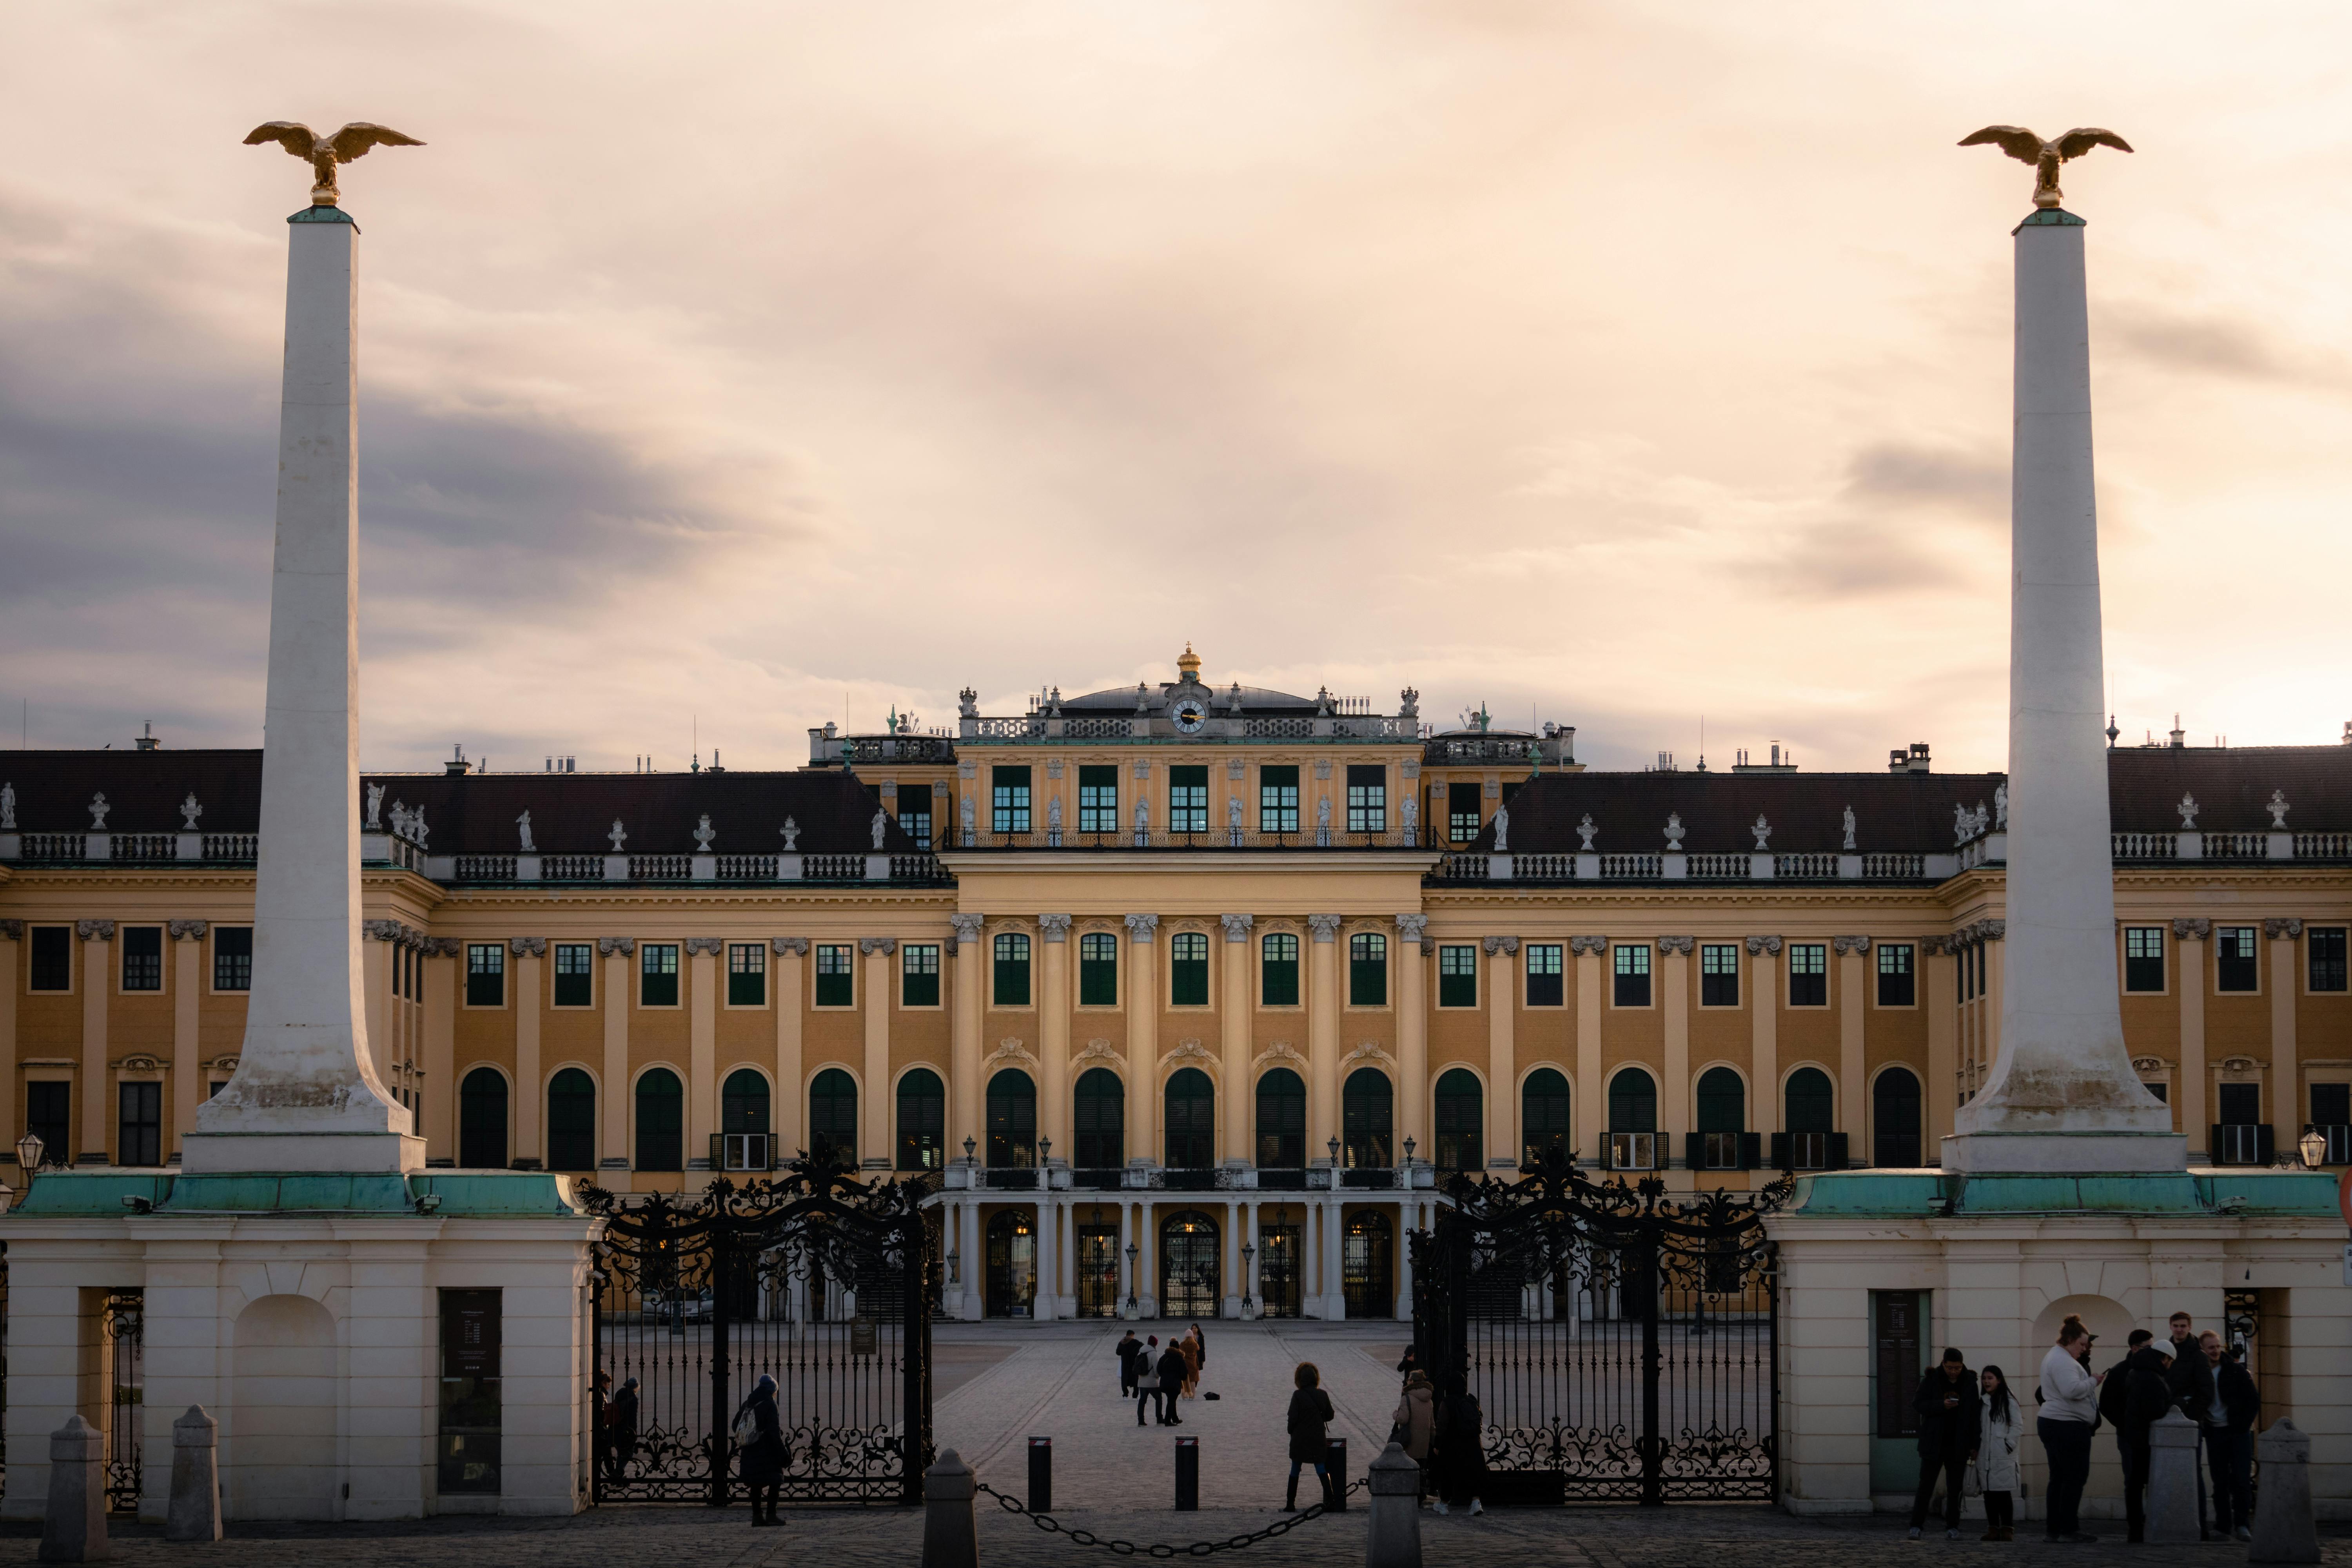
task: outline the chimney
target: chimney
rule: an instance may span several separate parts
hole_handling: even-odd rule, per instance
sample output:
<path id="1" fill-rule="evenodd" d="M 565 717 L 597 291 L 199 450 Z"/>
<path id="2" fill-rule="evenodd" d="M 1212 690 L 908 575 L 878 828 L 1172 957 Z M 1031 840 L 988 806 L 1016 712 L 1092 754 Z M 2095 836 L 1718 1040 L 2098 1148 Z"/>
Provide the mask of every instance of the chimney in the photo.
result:
<path id="1" fill-rule="evenodd" d="M 469 773 L 469 765 L 463 756 L 462 745 L 454 748 L 453 758 L 445 762 L 445 775 L 462 775 Z"/>
<path id="2" fill-rule="evenodd" d="M 140 752 L 148 752 L 159 749 L 161 741 L 152 736 L 151 721 L 143 723 L 143 732 L 142 736 L 135 739 L 135 749 Z"/>

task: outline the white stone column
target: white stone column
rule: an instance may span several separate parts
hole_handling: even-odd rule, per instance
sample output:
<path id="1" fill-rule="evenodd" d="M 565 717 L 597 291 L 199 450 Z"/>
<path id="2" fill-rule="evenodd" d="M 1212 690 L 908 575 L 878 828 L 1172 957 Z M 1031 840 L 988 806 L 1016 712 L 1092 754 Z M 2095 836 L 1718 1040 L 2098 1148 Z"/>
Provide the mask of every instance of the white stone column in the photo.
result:
<path id="1" fill-rule="evenodd" d="M 1779 955 L 1783 943 L 1780 935 L 1750 936 L 1744 942 L 1749 956 L 1747 1001 L 1751 1016 L 1751 1072 L 1757 1099 L 1756 1123 L 1761 1132 L 1769 1160 L 1770 1134 L 1784 1130 L 1785 1102 L 1778 1072 L 1777 1026 L 1780 1000 Z"/>
<path id="2" fill-rule="evenodd" d="M 283 394 L 256 891 L 253 976 L 238 1069 L 222 1091 L 198 1107 L 197 1128 L 184 1142 L 185 1169 L 399 1171 L 422 1168 L 425 1141 L 407 1132 L 408 1116 L 379 1081 L 366 1046 L 360 958 L 355 348 L 356 226 L 339 207 L 313 205 L 290 219 Z"/>
<path id="3" fill-rule="evenodd" d="M 890 1074 L 891 959 L 897 949 L 897 938 L 859 938 L 859 947 L 866 961 L 862 980 L 861 1009 L 864 1026 L 863 1083 L 859 1102 L 859 1163 L 869 1169 L 889 1168 L 889 1116 L 893 1096 Z"/>
<path id="4" fill-rule="evenodd" d="M 1243 1238 L 1239 1233 L 1239 1201 L 1229 1197 L 1225 1202 L 1225 1219 L 1220 1239 L 1221 1316 L 1231 1319 L 1239 1316 L 1244 1286 L 1239 1248 Z"/>
<path id="5" fill-rule="evenodd" d="M 961 1207 L 961 1273 L 965 1289 L 963 1316 L 966 1321 L 980 1321 L 984 1314 L 983 1284 L 985 1278 L 986 1261 L 980 1224 L 980 1194 L 974 1193 Z"/>
<path id="6" fill-rule="evenodd" d="M 1244 1258 L 1244 1289 L 1246 1296 L 1253 1300 L 1256 1310 L 1263 1314 L 1265 1306 L 1261 1283 L 1262 1250 L 1258 1200 L 1253 1198 L 1245 1201 L 1244 1244 L 1254 1249 Z"/>
<path id="7" fill-rule="evenodd" d="M 719 959 L 723 938 L 687 938 L 688 962 L 688 1058 L 684 1108 L 685 1163 L 688 1171 L 712 1169 L 711 1139 L 719 1130 L 719 1078 L 716 1044 L 717 1019 L 722 979 Z"/>
<path id="8" fill-rule="evenodd" d="M 1062 1151 L 1066 1161 L 1075 1163 L 1076 1150 L 1071 1132 L 1073 1112 L 1068 1080 L 1073 1000 L 1069 935 L 1071 917 L 1065 913 L 1046 913 L 1037 916 L 1039 942 L 1037 1004 L 1039 1025 L 1040 1080 L 1037 1124 L 1038 1133 Z"/>
<path id="9" fill-rule="evenodd" d="M 635 938 L 599 938 L 599 950 L 605 956 L 603 1003 L 603 1067 L 599 1102 L 599 1165 L 604 1170 L 625 1173 L 630 1168 L 627 1135 L 627 1095 L 629 1056 L 629 1026 L 635 1005 L 632 973 L 636 947 Z M 529 1142 L 521 1137 L 526 1125 L 521 1110 L 517 1117 L 519 1148 L 522 1154 L 542 1158 L 547 1154 L 541 1129 L 546 1097 L 546 1085 L 541 1081 L 520 1086 L 528 1108 Z M 625 1190 L 630 1184 L 624 1175 L 616 1184 Z"/>
<path id="10" fill-rule="evenodd" d="M 1058 1222 L 1051 1196 L 1042 1190 L 1036 1195 L 1034 1233 L 1035 1278 L 1032 1310 L 1032 1321 L 1051 1321 L 1056 1314 L 1058 1297 Z"/>
<path id="11" fill-rule="evenodd" d="M 1958 1110 L 1944 1164 L 1963 1170 L 2179 1171 L 2186 1154 L 2165 1108 L 2139 1084 L 2124 1042 L 2117 982 L 2099 587 L 2082 219 L 2054 207 L 2037 210 L 2014 230 L 2015 316 L 2009 813 L 2005 918 L 2016 936 L 2014 973 L 2005 974 L 1999 1048 L 1985 1090 Z"/>
<path id="12" fill-rule="evenodd" d="M 1603 1084 L 1601 1024 L 1604 980 L 1601 959 L 1606 939 L 1597 935 L 1571 936 L 1570 946 L 1575 954 L 1575 1050 L 1576 1079 L 1572 1087 L 1571 1116 L 1575 1131 L 1573 1148 L 1589 1167 L 1598 1168 L 1602 1161 L 1601 1139 L 1605 1123 L 1606 1100 Z"/>
<path id="13" fill-rule="evenodd" d="M 1308 1142 L 1308 1163 L 1328 1156 L 1329 1139 L 1341 1133 L 1340 1088 L 1338 1071 L 1340 1014 L 1336 957 L 1336 939 L 1341 917 L 1336 914 L 1309 914 L 1307 990 L 1309 1075 Z"/>

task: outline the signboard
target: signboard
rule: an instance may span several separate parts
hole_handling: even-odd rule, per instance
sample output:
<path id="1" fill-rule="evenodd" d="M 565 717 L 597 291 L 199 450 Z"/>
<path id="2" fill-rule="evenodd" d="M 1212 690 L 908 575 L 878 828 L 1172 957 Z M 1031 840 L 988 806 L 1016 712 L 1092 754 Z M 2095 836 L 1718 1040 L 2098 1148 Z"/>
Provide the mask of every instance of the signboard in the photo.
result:
<path id="1" fill-rule="evenodd" d="M 854 1358 L 874 1357 L 877 1352 L 877 1325 L 871 1319 L 860 1317 L 853 1320 L 850 1325 L 850 1352 Z"/>
<path id="2" fill-rule="evenodd" d="M 495 1378 L 500 1376 L 500 1292 L 496 1289 L 446 1289 L 442 1291 L 444 1377 Z"/>

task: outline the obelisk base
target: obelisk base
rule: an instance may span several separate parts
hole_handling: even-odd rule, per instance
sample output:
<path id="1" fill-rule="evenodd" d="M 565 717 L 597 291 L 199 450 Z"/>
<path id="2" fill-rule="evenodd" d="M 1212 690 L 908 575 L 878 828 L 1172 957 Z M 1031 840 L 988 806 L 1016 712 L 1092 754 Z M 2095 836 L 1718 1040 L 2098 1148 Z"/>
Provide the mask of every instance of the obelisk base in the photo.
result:
<path id="1" fill-rule="evenodd" d="M 191 1132 L 184 1135 L 182 1170 L 192 1174 L 271 1173 L 410 1173 L 425 1169 L 425 1141 L 416 1135 L 385 1132 Z"/>
<path id="2" fill-rule="evenodd" d="M 1988 1131 L 1948 1135 L 1941 1140 L 1941 1166 L 1945 1171 L 1978 1174 L 2177 1174 L 2187 1169 L 2187 1139 L 2182 1133 L 2058 1131 L 2037 1133 Z"/>

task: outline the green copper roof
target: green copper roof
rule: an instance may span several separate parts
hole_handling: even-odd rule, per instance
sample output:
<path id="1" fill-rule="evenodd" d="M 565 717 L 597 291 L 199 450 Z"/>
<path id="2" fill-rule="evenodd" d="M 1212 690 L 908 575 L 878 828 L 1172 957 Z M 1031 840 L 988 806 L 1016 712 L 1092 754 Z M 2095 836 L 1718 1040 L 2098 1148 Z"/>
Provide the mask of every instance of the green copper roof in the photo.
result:
<path id="1" fill-rule="evenodd" d="M 287 221 L 290 224 L 313 223 L 343 224 L 357 227 L 355 219 L 336 205 L 312 205 L 290 216 Z"/>
<path id="2" fill-rule="evenodd" d="M 2253 1168 L 2246 1170 L 2171 1173 L 1965 1174 L 1931 1170 L 1836 1172 L 1801 1177 L 1787 1211 L 1790 1215 L 1890 1218 L 2055 1215 L 2086 1214 L 2331 1217 L 2337 1214 L 2336 1177 L 2323 1172 Z"/>
<path id="3" fill-rule="evenodd" d="M 2012 235 L 2026 226 L 2086 226 L 2085 220 L 2061 208 L 2037 209 L 2012 230 Z"/>
<path id="4" fill-rule="evenodd" d="M 412 1174 L 325 1173 L 248 1173 L 194 1175 L 167 1171 L 95 1168 L 44 1172 L 9 1212 L 30 1216 L 119 1215 L 140 1210 L 135 1199 L 156 1214 L 188 1216 L 244 1214 L 414 1214 L 419 1198 L 436 1197 L 437 1216 L 578 1215 L 562 1177 L 543 1172 L 429 1172 Z"/>

